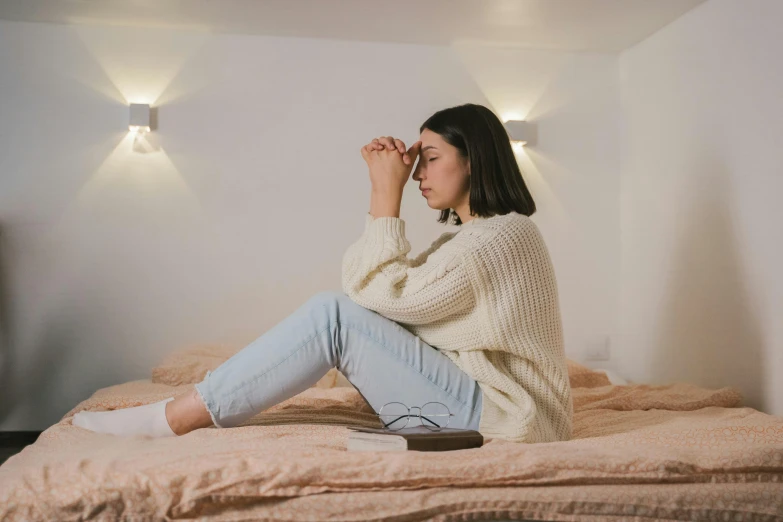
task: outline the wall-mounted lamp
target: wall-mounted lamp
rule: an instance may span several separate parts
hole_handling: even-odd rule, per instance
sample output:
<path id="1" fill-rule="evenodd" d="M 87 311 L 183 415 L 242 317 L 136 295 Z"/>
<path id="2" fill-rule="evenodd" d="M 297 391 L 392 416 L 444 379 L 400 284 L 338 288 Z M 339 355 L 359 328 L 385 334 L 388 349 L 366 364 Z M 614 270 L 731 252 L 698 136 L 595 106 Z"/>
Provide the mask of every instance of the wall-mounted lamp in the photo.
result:
<path id="1" fill-rule="evenodd" d="M 150 116 L 151 112 L 149 104 L 130 104 L 130 109 L 129 130 L 134 131 L 138 131 L 149 132 L 151 127 L 150 122 Z"/>
<path id="2" fill-rule="evenodd" d="M 521 120 L 508 120 L 503 124 L 512 142 L 518 142 L 522 145 L 531 145 L 535 144 L 537 136 L 537 130 L 534 123 Z"/>

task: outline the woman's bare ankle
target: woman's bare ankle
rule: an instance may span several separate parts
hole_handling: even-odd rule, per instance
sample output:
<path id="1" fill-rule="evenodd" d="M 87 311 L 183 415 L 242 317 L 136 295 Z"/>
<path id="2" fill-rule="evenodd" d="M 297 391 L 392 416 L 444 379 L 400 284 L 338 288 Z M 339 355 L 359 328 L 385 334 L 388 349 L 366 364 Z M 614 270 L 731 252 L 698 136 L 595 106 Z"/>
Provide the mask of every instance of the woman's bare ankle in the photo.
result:
<path id="1" fill-rule="evenodd" d="M 166 418 L 173 432 L 177 435 L 183 435 L 196 429 L 209 427 L 213 425 L 210 415 L 194 387 L 192 391 L 180 395 L 166 404 Z"/>

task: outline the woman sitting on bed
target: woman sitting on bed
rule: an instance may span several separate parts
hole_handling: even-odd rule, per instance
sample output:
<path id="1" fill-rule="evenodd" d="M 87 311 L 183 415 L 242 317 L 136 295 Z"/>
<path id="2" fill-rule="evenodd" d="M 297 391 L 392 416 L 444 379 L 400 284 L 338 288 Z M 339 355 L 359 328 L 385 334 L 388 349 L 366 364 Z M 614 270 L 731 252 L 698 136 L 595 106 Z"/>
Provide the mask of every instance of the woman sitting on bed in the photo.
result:
<path id="1" fill-rule="evenodd" d="M 556 280 L 548 251 L 536 224 L 529 218 L 537 209 L 520 172 L 506 131 L 498 117 L 483 105 L 467 104 L 438 111 L 420 126 L 420 140 L 407 149 L 403 142 L 388 136 L 375 139 L 361 149 L 372 184 L 370 209 L 362 236 L 348 248 L 342 260 L 342 292 L 326 291 L 319 293 L 212 372 L 190 392 L 152 404 L 106 412 L 79 412 L 72 424 L 91 430 L 122 435 L 176 436 L 209 426 L 228 428 L 308 389 L 332 368 L 337 368 L 377 412 L 390 401 L 410 406 L 409 427 L 422 424 L 416 408 L 435 401 L 446 405 L 452 414 L 448 427 L 477 430 L 485 436 L 530 443 L 569 440 L 572 428 L 572 402 L 564 348 Z M 418 158 L 414 176 L 429 207 L 440 211 L 439 223 L 452 219 L 460 231 L 443 233 L 428 249 L 412 259 L 403 221 L 399 216 L 403 189 Z"/>

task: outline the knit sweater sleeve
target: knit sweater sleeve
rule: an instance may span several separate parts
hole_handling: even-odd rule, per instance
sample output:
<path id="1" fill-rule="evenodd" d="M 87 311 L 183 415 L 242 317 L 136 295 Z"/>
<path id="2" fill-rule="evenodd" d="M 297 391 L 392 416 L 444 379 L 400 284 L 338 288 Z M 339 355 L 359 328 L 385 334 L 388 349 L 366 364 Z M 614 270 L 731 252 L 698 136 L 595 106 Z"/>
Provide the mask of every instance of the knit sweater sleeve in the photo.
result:
<path id="1" fill-rule="evenodd" d="M 396 217 L 374 217 L 367 213 L 364 233 L 344 254 L 342 262 L 342 289 L 353 301 L 394 321 L 409 324 L 428 324 L 469 309 L 473 302 L 473 294 L 460 250 L 448 240 L 455 234 L 443 234 L 429 248 L 413 259 L 408 257 L 411 247 L 405 235 L 405 221 Z"/>

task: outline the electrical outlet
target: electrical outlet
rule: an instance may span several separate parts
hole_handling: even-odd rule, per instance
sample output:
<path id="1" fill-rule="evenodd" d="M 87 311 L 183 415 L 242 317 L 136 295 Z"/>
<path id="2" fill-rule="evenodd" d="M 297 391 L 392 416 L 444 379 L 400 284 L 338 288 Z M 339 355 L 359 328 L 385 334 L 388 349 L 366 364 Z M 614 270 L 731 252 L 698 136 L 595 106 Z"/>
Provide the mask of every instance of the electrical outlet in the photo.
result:
<path id="1" fill-rule="evenodd" d="M 585 360 L 602 361 L 610 360 L 610 340 L 609 336 L 601 336 L 601 337 L 587 341 L 585 351 Z"/>

